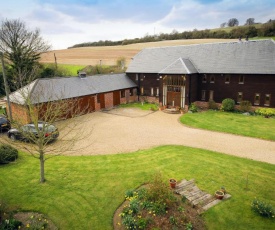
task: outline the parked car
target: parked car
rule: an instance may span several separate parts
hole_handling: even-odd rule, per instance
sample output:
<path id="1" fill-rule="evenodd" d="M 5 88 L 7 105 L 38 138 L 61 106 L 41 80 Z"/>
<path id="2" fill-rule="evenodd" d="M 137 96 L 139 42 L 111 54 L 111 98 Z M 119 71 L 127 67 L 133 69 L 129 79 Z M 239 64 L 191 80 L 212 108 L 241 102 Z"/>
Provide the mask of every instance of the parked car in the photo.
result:
<path id="1" fill-rule="evenodd" d="M 10 121 L 5 117 L 6 116 L 0 115 L 0 132 L 8 130 L 11 128 Z"/>
<path id="2" fill-rule="evenodd" d="M 44 132 L 45 142 L 49 142 L 56 139 L 59 135 L 59 131 L 58 130 L 54 125 L 49 124 L 45 122 L 38 122 L 38 128 L 39 129 L 38 131 L 33 123 L 32 123 L 22 126 L 18 129 L 12 128 L 9 130 L 7 134 L 9 138 L 15 141 L 16 140 L 32 141 L 36 138 L 38 138 L 39 133 Z"/>

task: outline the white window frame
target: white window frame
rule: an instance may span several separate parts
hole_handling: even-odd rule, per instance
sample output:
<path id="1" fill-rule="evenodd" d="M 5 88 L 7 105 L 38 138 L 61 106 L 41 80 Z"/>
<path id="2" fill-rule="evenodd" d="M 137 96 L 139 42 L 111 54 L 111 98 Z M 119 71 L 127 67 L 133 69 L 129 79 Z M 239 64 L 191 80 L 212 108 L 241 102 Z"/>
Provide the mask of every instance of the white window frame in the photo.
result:
<path id="1" fill-rule="evenodd" d="M 150 88 L 150 92 L 151 94 L 149 95 L 154 96 L 154 88 L 152 87 Z"/>
<path id="2" fill-rule="evenodd" d="M 156 87 L 156 96 L 159 96 L 159 87 Z"/>

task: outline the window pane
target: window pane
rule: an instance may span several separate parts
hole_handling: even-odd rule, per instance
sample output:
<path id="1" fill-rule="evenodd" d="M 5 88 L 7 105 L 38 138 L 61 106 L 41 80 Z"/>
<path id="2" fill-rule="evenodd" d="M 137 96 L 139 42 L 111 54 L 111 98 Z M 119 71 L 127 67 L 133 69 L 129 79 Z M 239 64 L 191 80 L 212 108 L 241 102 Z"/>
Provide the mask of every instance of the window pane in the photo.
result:
<path id="1" fill-rule="evenodd" d="M 237 98 L 237 102 L 240 103 L 243 99 L 243 93 L 242 92 L 238 92 Z"/>
<path id="2" fill-rule="evenodd" d="M 201 100 L 205 100 L 206 93 L 205 89 L 204 91 L 203 89 L 201 93 L 202 93 L 201 97 Z"/>
<path id="3" fill-rule="evenodd" d="M 239 84 L 243 84 L 244 82 L 244 76 L 242 74 L 239 78 Z"/>
<path id="4" fill-rule="evenodd" d="M 270 94 L 266 94 L 265 97 L 265 105 L 268 106 L 270 105 Z"/>
<path id="5" fill-rule="evenodd" d="M 216 76 L 212 75 L 211 74 L 210 83 L 214 83 L 215 81 L 215 77 Z"/>
<path id="6" fill-rule="evenodd" d="M 230 83 L 230 75 L 225 75 L 225 83 Z"/>
<path id="7" fill-rule="evenodd" d="M 260 94 L 256 93 L 255 96 L 254 103 L 255 105 L 259 105 L 260 103 Z"/>

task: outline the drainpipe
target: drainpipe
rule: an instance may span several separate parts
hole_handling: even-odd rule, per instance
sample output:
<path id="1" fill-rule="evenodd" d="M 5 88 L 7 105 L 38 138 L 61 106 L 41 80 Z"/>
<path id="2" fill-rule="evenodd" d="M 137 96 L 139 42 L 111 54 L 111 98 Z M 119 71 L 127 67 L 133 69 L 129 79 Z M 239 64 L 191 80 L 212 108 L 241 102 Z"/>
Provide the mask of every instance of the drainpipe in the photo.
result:
<path id="1" fill-rule="evenodd" d="M 140 101 L 140 74 L 138 74 L 138 101 Z"/>
<path id="2" fill-rule="evenodd" d="M 189 94 L 188 98 L 189 96 L 188 102 L 189 100 L 189 107 L 191 103 L 191 83 L 192 85 L 191 80 L 191 75 L 189 75 L 189 89 L 188 96 Z"/>

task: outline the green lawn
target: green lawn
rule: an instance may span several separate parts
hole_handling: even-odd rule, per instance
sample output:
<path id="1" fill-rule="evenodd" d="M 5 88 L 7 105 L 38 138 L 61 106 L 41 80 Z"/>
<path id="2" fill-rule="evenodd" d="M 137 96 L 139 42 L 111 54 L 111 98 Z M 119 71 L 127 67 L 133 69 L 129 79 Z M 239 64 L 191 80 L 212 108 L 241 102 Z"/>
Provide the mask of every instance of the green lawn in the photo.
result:
<path id="1" fill-rule="evenodd" d="M 62 64 L 58 64 L 58 68 L 59 67 L 63 68 L 68 72 L 69 76 L 77 76 L 77 71 L 82 69 L 86 66 L 84 65 L 78 65 Z"/>
<path id="2" fill-rule="evenodd" d="M 209 111 L 198 113 L 188 113 L 183 115 L 180 119 L 181 123 L 185 124 L 189 126 L 204 129 L 235 134 L 275 141 L 275 134 L 274 130 L 275 124 L 275 118 L 265 118 L 261 116 L 246 116 L 242 114 L 231 113 L 218 111 L 213 111 L 209 110 Z"/>
<path id="3" fill-rule="evenodd" d="M 223 202 L 207 211 L 203 216 L 209 229 L 275 229 L 275 221 L 258 216 L 251 211 L 250 204 L 255 197 L 268 202 L 275 206 L 274 192 L 275 188 L 275 166 L 270 164 L 258 162 L 204 150 L 180 146 L 162 146 L 156 148 L 125 154 L 94 156 L 63 156 L 52 158 L 46 162 L 46 174 L 47 182 L 39 185 L 39 161 L 24 153 L 20 153 L 20 159 L 15 163 L 0 166 L 0 200 L 3 199 L 12 206 L 24 210 L 31 210 L 44 213 L 57 224 L 60 229 L 94 229 L 103 230 L 112 229 L 112 219 L 114 211 L 123 201 L 125 191 L 137 187 L 146 182 L 158 171 L 162 172 L 168 184 L 168 179 L 173 177 L 179 180 L 183 178 L 189 179 L 195 178 L 199 188 L 212 194 L 223 185 L 232 196 L 231 199 Z M 248 175 L 248 190 L 246 190 L 246 179 Z"/>
<path id="4" fill-rule="evenodd" d="M 129 108 L 133 107 L 135 108 L 139 108 L 143 110 L 149 110 L 151 109 L 156 110 L 158 109 L 158 105 L 150 103 L 143 103 L 137 102 L 139 103 L 133 103 L 123 104 L 119 105 L 119 107 L 124 108 Z"/>
<path id="5" fill-rule="evenodd" d="M 63 64 L 58 64 L 58 67 L 59 71 L 63 73 L 63 75 L 68 76 L 77 76 L 77 71 L 81 70 L 82 69 L 86 66 L 84 65 L 79 65 Z M 49 63 L 47 64 L 42 64 L 46 67 L 54 68 L 54 63 Z"/>

